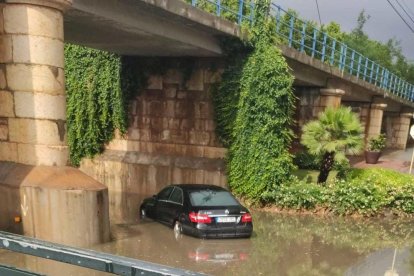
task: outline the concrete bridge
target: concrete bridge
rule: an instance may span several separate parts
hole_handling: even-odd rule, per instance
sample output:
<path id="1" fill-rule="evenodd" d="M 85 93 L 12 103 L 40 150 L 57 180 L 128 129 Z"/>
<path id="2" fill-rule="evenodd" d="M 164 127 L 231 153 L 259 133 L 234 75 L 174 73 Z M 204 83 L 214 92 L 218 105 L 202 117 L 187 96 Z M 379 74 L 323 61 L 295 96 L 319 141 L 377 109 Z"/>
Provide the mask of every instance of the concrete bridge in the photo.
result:
<path id="1" fill-rule="evenodd" d="M 216 138 L 210 90 L 211 85 L 218 82 L 222 71 L 220 37 L 243 37 L 240 27 L 236 24 L 200 10 L 178 0 L 5 0 L 0 5 L 0 228 L 52 241 L 74 245 L 86 245 L 109 240 L 109 216 L 114 223 L 136 221 L 139 202 L 142 198 L 152 194 L 168 183 L 210 183 L 226 185 L 224 158 L 226 151 Z M 197 67 L 187 82 L 178 70 L 168 70 L 164 76 L 151 76 L 147 87 L 133 102 L 130 112 L 131 124 L 126 138 L 117 137 L 108 145 L 104 153 L 92 160 L 83 160 L 80 170 L 68 167 L 68 155 L 66 131 L 65 92 L 63 49 L 64 41 L 127 55 L 175 57 L 192 56 L 197 59 Z M 296 77 L 295 88 L 299 99 L 297 113 L 298 126 L 313 118 L 327 106 L 349 105 L 358 113 L 365 125 L 367 137 L 376 136 L 382 129 L 387 132 L 389 147 L 402 148 L 406 146 L 413 105 L 410 97 L 394 95 L 384 86 L 379 87 L 289 47 L 281 48 Z M 15 217 L 22 217 L 23 224 L 15 224 Z"/>

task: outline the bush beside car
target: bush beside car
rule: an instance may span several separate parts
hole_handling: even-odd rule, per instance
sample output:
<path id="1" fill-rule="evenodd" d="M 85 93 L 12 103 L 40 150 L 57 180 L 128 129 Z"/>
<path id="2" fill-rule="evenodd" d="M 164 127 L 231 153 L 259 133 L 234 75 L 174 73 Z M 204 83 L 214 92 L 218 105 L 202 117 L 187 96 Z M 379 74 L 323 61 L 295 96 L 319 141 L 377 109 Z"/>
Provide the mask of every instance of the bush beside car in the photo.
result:
<path id="1" fill-rule="evenodd" d="M 305 180 L 298 179 L 288 184 L 283 184 L 276 190 L 270 193 L 264 194 L 264 201 L 271 203 L 279 207 L 300 210 L 314 210 L 320 208 L 334 213 L 344 215 L 357 214 L 368 216 L 389 212 L 396 214 L 410 214 L 414 213 L 414 177 L 387 169 L 373 168 L 367 169 L 350 169 L 344 179 L 336 179 L 325 184 L 325 186 L 309 183 Z"/>

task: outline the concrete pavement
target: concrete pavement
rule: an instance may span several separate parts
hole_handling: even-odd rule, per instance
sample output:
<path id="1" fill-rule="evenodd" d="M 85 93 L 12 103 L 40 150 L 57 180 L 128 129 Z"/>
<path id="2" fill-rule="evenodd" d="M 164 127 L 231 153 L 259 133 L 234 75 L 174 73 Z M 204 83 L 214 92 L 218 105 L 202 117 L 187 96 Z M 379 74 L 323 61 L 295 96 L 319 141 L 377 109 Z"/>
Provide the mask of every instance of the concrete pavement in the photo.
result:
<path id="1" fill-rule="evenodd" d="M 352 166 L 353 167 L 358 168 L 379 167 L 392 169 L 400 172 L 407 173 L 409 172 L 410 163 L 412 155 L 414 149 L 413 145 L 404 150 L 386 150 L 381 156 L 377 164 L 366 164 L 365 161 L 364 156 L 352 157 L 350 161 Z M 414 172 L 411 173 L 414 174 Z"/>

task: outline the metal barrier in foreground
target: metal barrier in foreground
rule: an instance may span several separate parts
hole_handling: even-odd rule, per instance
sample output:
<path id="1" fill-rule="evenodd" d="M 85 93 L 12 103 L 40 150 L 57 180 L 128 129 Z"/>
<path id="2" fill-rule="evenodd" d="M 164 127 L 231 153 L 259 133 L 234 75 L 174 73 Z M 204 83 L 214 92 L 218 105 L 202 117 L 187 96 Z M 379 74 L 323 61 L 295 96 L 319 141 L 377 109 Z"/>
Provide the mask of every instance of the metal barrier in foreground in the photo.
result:
<path id="1" fill-rule="evenodd" d="M 118 275 L 135 276 L 141 275 L 145 276 L 150 275 L 183 275 L 187 276 L 194 275 L 205 275 L 197 273 L 157 264 L 138 260 L 90 250 L 81 249 L 57 244 L 6 232 L 0 231 L 0 249 L 4 249 L 16 252 L 34 256 L 100 271 Z M 34 273 L 11 267 L 0 265 L 0 275 L 21 276 L 37 276 L 41 274 Z"/>

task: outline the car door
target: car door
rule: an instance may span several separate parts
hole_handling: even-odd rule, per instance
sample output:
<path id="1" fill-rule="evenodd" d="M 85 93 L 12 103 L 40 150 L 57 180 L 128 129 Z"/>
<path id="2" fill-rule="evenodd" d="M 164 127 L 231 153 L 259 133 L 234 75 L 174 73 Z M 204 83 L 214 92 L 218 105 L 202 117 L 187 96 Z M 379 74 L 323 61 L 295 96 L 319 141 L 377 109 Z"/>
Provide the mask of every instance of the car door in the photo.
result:
<path id="1" fill-rule="evenodd" d="M 183 207 L 183 190 L 179 187 L 174 187 L 174 189 L 170 195 L 169 199 L 166 205 L 165 216 L 166 214 L 166 222 L 171 225 L 173 225 L 174 221 L 177 217 L 182 211 Z"/>
<path id="2" fill-rule="evenodd" d="M 166 222 L 166 211 L 168 208 L 168 201 L 171 194 L 174 189 L 174 186 L 168 186 L 158 193 L 157 198 L 157 203 L 155 207 L 155 219 L 161 222 Z"/>

